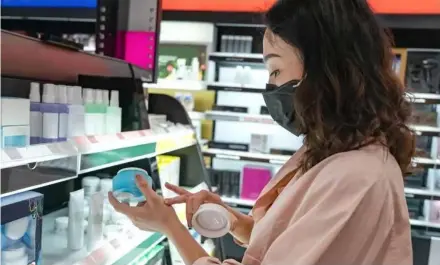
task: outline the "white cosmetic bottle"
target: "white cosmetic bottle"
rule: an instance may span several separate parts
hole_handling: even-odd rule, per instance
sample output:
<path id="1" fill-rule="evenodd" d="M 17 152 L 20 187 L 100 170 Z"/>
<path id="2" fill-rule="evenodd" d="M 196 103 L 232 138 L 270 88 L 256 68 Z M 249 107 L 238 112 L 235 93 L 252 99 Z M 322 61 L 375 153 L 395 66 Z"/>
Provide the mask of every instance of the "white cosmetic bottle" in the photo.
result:
<path id="1" fill-rule="evenodd" d="M 53 84 L 44 84 L 43 89 L 43 102 L 41 105 L 42 118 L 43 122 L 41 143 L 45 143 L 58 142 L 59 115 L 58 106 L 56 96 L 56 86 Z"/>
<path id="2" fill-rule="evenodd" d="M 57 99 L 59 116 L 58 131 L 58 141 L 63 142 L 61 141 L 66 141 L 68 136 L 68 122 L 69 110 L 68 101 L 67 90 L 67 86 L 63 85 L 58 85 L 57 90 L 58 97 Z"/>
<path id="3" fill-rule="evenodd" d="M 41 142 L 43 121 L 41 110 L 41 104 L 40 87 L 39 83 L 32 82 L 30 86 L 30 114 L 30 144 L 37 144 Z"/>
<path id="4" fill-rule="evenodd" d="M 110 104 L 107 108 L 106 117 L 106 133 L 109 134 L 117 133 L 121 132 L 122 111 L 120 107 L 119 106 L 119 93 L 116 89 L 111 91 L 110 100 Z"/>
<path id="5" fill-rule="evenodd" d="M 81 136 L 85 135 L 85 111 L 84 106 L 82 100 L 82 90 L 80 86 L 71 86 L 67 88 L 69 108 L 68 124 L 68 128 L 67 132 L 68 134 L 68 138 L 74 137 Z"/>

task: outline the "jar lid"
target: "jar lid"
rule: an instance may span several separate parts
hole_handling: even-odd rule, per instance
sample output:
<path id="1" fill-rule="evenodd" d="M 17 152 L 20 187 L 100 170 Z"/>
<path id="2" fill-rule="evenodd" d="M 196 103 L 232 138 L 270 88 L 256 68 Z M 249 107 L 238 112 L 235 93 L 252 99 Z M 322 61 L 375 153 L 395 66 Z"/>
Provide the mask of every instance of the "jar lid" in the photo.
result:
<path id="1" fill-rule="evenodd" d="M 67 216 L 63 216 L 55 219 L 55 230 L 58 231 L 63 231 L 68 229 L 68 225 L 69 219 Z"/>
<path id="2" fill-rule="evenodd" d="M 27 216 L 19 219 L 17 219 L 8 223 L 6 223 L 5 228 L 5 233 L 4 231 L 5 236 L 9 238 L 9 239 L 16 240 L 21 239 L 25 234 L 28 228 L 29 222 L 29 217 Z"/>
<path id="3" fill-rule="evenodd" d="M 26 254 L 26 250 L 25 246 L 21 243 L 17 243 L 1 251 L 1 254 L 3 261 L 15 261 L 18 259 L 22 258 Z"/>
<path id="4" fill-rule="evenodd" d="M 229 218 L 229 212 L 223 207 L 216 204 L 208 203 L 200 206 L 199 210 L 194 214 L 192 220 L 192 224 L 195 230 L 200 234 L 205 237 L 210 238 L 216 238 L 221 237 L 225 235 L 229 232 L 231 224 Z"/>
<path id="5" fill-rule="evenodd" d="M 82 179 L 82 186 L 98 186 L 100 182 L 100 179 L 98 177 L 94 176 L 87 176 Z"/>
<path id="6" fill-rule="evenodd" d="M 100 191 L 101 191 L 106 194 L 107 192 L 112 191 L 113 187 L 113 180 L 109 178 L 105 178 L 107 179 L 101 179 L 100 182 Z"/>

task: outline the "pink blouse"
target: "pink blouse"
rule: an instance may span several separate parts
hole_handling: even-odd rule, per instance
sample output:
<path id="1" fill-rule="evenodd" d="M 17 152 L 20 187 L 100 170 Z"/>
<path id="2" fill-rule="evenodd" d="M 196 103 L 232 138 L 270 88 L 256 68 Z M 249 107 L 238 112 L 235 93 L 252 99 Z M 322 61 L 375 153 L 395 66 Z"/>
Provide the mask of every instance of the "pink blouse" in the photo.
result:
<path id="1" fill-rule="evenodd" d="M 298 178 L 291 177 L 291 172 L 295 169 L 304 149 L 299 150 L 281 169 L 262 192 L 253 209 L 254 224 L 247 249 L 241 263 L 233 260 L 221 261 L 214 258 L 203 258 L 196 261 L 193 265 L 286 265 L 290 264 L 325 265 L 333 264 L 350 265 L 412 265 L 412 251 L 408 211 L 405 199 L 402 173 L 396 161 L 386 148 L 378 145 L 371 145 L 358 150 L 336 154 L 324 160 Z"/>

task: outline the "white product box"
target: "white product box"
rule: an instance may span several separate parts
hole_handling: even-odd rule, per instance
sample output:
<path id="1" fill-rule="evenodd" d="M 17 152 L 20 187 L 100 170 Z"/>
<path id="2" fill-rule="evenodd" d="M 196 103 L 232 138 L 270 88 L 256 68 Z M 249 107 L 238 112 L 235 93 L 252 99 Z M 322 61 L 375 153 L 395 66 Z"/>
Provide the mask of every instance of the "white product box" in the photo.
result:
<path id="1" fill-rule="evenodd" d="M 269 136 L 265 134 L 251 134 L 250 149 L 251 152 L 260 153 L 268 153 L 269 151 L 268 140 Z"/>
<path id="2" fill-rule="evenodd" d="M 29 145 L 30 135 L 30 127 L 28 126 L 3 126 L 2 129 L 2 147 L 6 148 L 17 147 L 24 147 Z"/>
<path id="3" fill-rule="evenodd" d="M 17 98 L 7 97 L 1 97 L 1 125 L 5 126 L 30 125 L 30 99 Z"/>

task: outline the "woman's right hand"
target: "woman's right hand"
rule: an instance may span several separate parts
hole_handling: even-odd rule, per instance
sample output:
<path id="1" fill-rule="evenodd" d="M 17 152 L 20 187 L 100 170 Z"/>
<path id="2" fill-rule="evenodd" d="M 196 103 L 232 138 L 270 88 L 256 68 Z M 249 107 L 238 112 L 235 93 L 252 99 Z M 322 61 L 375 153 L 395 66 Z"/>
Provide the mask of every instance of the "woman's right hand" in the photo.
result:
<path id="1" fill-rule="evenodd" d="M 175 204 L 186 203 L 186 216 L 188 227 L 192 228 L 192 218 L 202 204 L 207 203 L 212 203 L 220 205 L 227 208 L 225 204 L 222 202 L 221 198 L 217 194 L 204 190 L 200 191 L 196 193 L 192 193 L 180 187 L 173 185 L 167 182 L 164 186 L 168 189 L 176 193 L 178 196 L 170 198 L 164 200 L 165 204 L 170 205 L 170 206 Z"/>

